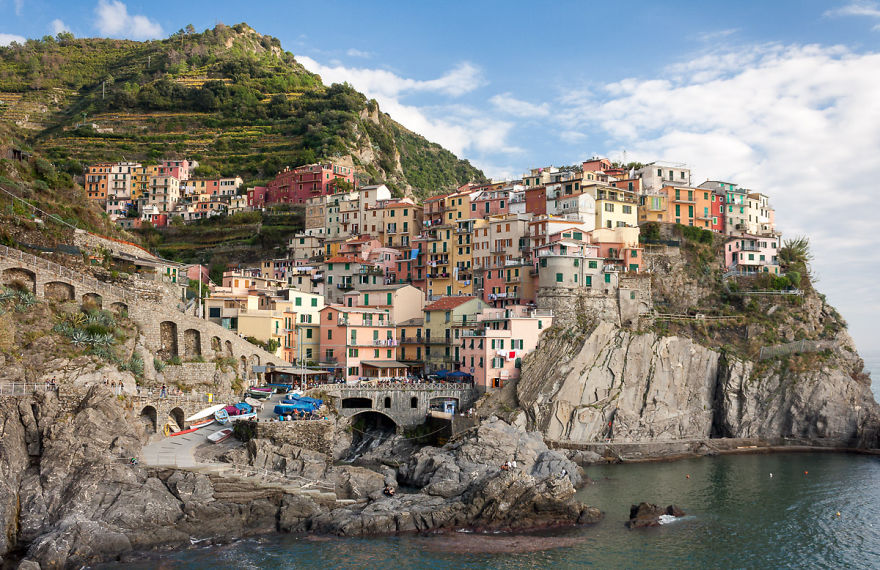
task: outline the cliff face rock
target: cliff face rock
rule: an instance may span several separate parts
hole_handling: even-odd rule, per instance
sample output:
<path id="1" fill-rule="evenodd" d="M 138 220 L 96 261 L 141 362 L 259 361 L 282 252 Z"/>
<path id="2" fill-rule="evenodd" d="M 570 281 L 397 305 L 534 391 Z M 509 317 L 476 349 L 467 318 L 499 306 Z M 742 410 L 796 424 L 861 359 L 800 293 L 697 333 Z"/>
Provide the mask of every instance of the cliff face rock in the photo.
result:
<path id="1" fill-rule="evenodd" d="M 404 484 L 421 488 L 419 493 L 399 493 L 392 498 L 379 496 L 372 502 L 334 510 L 316 517 L 312 522 L 314 530 L 343 535 L 376 534 L 467 528 L 486 530 L 517 530 L 598 522 L 602 513 L 575 501 L 573 482 L 581 482 L 580 470 L 563 455 L 547 448 L 539 434 L 523 432 L 496 418 L 491 418 L 461 440 L 441 448 L 427 447 L 414 454 L 398 471 L 398 480 Z M 503 470 L 501 465 L 514 460 L 518 463 L 515 469 Z"/>
<path id="2" fill-rule="evenodd" d="M 838 334 L 832 356 L 817 360 L 814 370 L 789 370 L 777 360 L 758 363 L 731 358 L 687 338 L 632 333 L 603 321 L 585 340 L 563 333 L 547 342 L 527 360 L 516 392 L 531 429 L 538 429 L 550 440 L 581 442 L 603 441 L 610 438 L 617 442 L 658 441 L 720 437 L 792 438 L 822 444 L 849 446 L 869 445 L 876 440 L 877 407 L 867 383 L 857 378 L 860 362 L 845 331 Z"/>

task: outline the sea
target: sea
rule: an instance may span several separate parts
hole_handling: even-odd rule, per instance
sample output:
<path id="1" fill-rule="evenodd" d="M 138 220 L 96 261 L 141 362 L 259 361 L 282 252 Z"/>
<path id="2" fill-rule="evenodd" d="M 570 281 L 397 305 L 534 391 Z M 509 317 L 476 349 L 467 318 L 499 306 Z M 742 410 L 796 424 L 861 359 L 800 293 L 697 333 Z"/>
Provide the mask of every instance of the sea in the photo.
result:
<path id="1" fill-rule="evenodd" d="M 313 568 L 328 569 L 370 568 L 423 569 L 469 568 L 473 569 L 542 568 L 813 568 L 880 568 L 880 456 L 835 453 L 781 453 L 753 455 L 729 455 L 669 462 L 594 466 L 585 470 L 593 482 L 577 492 L 579 500 L 598 507 L 606 514 L 601 523 L 581 528 L 520 535 L 489 535 L 461 532 L 438 535 L 348 539 L 319 537 L 269 536 L 224 545 L 192 548 L 137 562 L 126 561 L 125 568 L 203 569 L 230 568 L 263 569 Z M 685 511 L 686 516 L 655 528 L 629 530 L 625 526 L 631 504 L 645 501 L 664 506 L 673 503 Z"/>
<path id="2" fill-rule="evenodd" d="M 222 546 L 199 546 L 142 560 L 100 566 L 106 568 L 213 570 L 220 568 L 267 569 L 317 568 L 322 569 L 379 568 L 413 569 L 625 568 L 880 568 L 880 456 L 836 453 L 783 453 L 717 456 L 671 462 L 592 466 L 585 471 L 593 482 L 577 492 L 580 500 L 601 509 L 606 515 L 600 523 L 582 528 L 513 535 L 459 532 L 435 535 L 373 538 L 338 538 L 278 535 L 249 539 Z M 631 505 L 643 501 L 661 505 L 675 504 L 686 512 L 686 516 L 655 528 L 630 530 L 625 527 Z M 880 394 L 880 354 L 863 354 L 876 399 Z"/>

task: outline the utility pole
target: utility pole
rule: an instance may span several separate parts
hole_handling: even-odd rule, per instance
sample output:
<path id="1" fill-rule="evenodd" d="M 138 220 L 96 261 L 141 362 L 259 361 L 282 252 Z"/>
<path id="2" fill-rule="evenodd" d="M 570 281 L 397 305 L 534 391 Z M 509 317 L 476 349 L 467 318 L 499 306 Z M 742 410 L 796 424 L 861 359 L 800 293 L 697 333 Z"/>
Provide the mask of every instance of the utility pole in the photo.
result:
<path id="1" fill-rule="evenodd" d="M 104 80 L 102 83 L 102 100 L 106 99 L 105 98 L 105 86 L 106 82 Z"/>
<path id="2" fill-rule="evenodd" d="M 198 314 L 199 318 L 203 318 L 202 309 L 202 278 L 201 280 L 202 275 L 201 270 L 202 266 L 199 263 L 199 273 L 198 277 L 199 281 L 199 295 L 198 310 Z"/>

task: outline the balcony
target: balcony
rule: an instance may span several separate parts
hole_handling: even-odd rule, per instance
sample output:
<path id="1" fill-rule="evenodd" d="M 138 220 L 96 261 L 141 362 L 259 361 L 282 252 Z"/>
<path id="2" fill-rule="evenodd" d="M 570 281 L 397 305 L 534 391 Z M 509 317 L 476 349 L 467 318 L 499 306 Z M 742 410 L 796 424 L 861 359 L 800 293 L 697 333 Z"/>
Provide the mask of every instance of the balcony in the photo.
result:
<path id="1" fill-rule="evenodd" d="M 354 288 L 352 284 L 353 283 L 339 283 L 338 285 L 337 283 L 337 288 L 344 291 L 348 291 L 353 289 Z"/>
<path id="2" fill-rule="evenodd" d="M 454 340 L 450 337 L 437 337 L 433 338 L 427 337 L 426 336 L 424 344 L 433 345 L 452 345 Z"/>
<path id="3" fill-rule="evenodd" d="M 362 266 L 359 271 L 360 274 L 369 275 L 385 275 L 385 268 L 381 267 Z"/>
<path id="4" fill-rule="evenodd" d="M 400 344 L 416 344 L 418 345 L 425 344 L 423 337 L 419 336 L 413 337 L 404 337 L 399 340 Z"/>
<path id="5" fill-rule="evenodd" d="M 379 347 L 394 347 L 398 346 L 398 341 L 395 339 L 379 339 L 372 341 L 372 346 Z"/>

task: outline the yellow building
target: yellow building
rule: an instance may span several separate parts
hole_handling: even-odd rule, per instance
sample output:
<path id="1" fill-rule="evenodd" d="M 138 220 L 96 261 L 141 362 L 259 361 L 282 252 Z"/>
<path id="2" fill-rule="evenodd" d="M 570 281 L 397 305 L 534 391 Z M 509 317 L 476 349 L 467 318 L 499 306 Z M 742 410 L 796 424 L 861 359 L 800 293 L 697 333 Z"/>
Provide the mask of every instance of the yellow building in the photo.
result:
<path id="1" fill-rule="evenodd" d="M 596 192 L 596 228 L 634 227 L 638 225 L 638 202 L 634 191 L 611 187 L 600 187 Z"/>
<path id="2" fill-rule="evenodd" d="M 423 361 L 426 348 L 424 338 L 424 319 L 420 317 L 396 323 L 398 345 L 397 360 L 410 365 L 412 371 L 418 371 L 423 365 Z"/>

